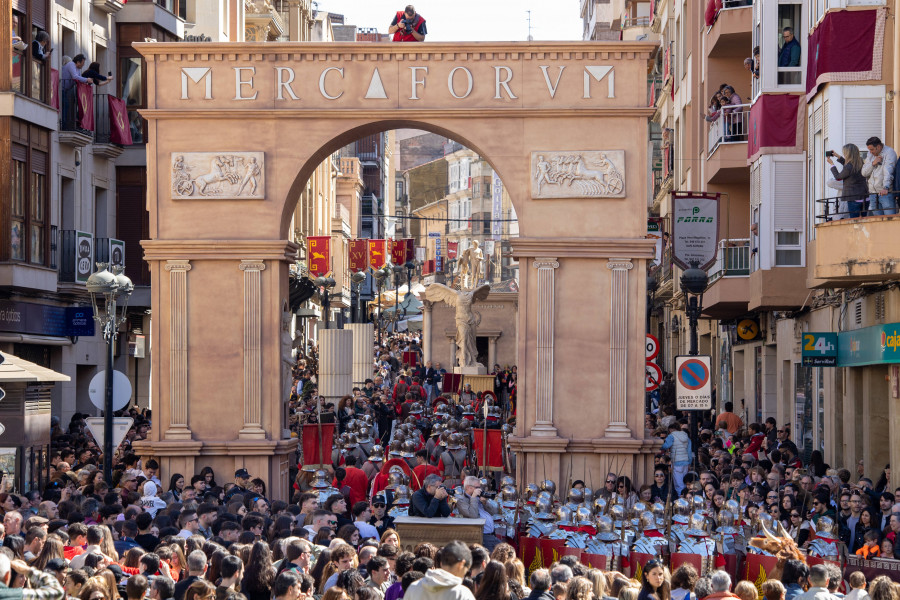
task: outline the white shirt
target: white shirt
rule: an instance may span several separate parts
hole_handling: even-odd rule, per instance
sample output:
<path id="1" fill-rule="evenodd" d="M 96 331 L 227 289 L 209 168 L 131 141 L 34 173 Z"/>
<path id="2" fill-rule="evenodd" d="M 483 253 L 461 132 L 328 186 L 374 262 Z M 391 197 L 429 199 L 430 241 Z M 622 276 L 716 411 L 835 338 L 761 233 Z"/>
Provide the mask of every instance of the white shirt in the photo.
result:
<path id="1" fill-rule="evenodd" d="M 374 526 L 370 524 L 365 522 L 356 521 L 352 524 L 358 529 L 360 534 L 360 538 L 373 538 L 380 541 L 380 536 L 377 530 Z"/>
<path id="2" fill-rule="evenodd" d="M 88 545 L 82 554 L 76 555 L 70 562 L 70 566 L 73 570 L 83 568 L 87 556 L 92 553 L 98 554 L 102 553 L 100 546 L 96 545 Z"/>

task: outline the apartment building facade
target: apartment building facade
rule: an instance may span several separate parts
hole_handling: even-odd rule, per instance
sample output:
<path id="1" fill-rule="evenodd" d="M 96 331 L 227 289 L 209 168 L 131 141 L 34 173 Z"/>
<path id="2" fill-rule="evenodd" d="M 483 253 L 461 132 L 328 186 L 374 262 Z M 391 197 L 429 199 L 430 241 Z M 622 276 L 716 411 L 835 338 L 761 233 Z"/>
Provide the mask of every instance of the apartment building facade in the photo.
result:
<path id="1" fill-rule="evenodd" d="M 853 143 L 865 153 L 867 139 L 875 135 L 893 148 L 897 139 L 893 108 L 897 89 L 895 28 L 884 1 L 727 0 L 708 23 L 704 5 L 678 0 L 654 2 L 650 25 L 661 37 L 658 61 L 659 91 L 650 94 L 661 135 L 651 175 L 655 186 L 649 212 L 669 228 L 672 190 L 719 194 L 720 242 L 703 299 L 704 317 L 700 326 L 700 351 L 712 357 L 719 404 L 730 401 L 748 424 L 772 417 L 791 426 L 792 436 L 805 456 L 818 449 L 832 465 L 848 466 L 862 459 L 868 475 L 877 476 L 896 451 L 883 441 L 900 431 L 900 416 L 894 407 L 900 385 L 890 338 L 900 317 L 894 263 L 900 248 L 891 236 L 898 226 L 895 216 L 877 214 L 855 219 L 841 209 L 824 153 Z M 672 372 L 675 355 L 687 353 L 688 328 L 678 270 L 667 247 L 654 273 L 652 332 L 662 340 L 663 369 Z M 733 86 L 741 101 L 714 115 L 708 109 L 711 97 L 724 83 Z M 782 55 L 787 33 L 792 33 L 800 47 L 799 60 Z M 849 48 L 846 31 L 859 31 L 864 46 Z M 757 47 L 756 76 L 744 64 Z M 855 64 L 842 64 L 851 55 L 860 57 Z"/>

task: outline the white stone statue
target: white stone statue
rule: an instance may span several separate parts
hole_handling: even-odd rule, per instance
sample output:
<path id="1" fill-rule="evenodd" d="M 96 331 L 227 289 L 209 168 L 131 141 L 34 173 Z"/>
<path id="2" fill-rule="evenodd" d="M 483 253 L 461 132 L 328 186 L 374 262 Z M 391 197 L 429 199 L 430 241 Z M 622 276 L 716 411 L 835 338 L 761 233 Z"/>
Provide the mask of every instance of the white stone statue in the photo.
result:
<path id="1" fill-rule="evenodd" d="M 286 403 L 290 400 L 291 388 L 293 384 L 293 366 L 296 364 L 293 356 L 293 340 L 291 334 L 292 315 L 286 303 L 283 308 L 281 330 L 281 345 L 282 379 L 283 390 L 282 401 Z"/>
<path id="2" fill-rule="evenodd" d="M 476 331 L 481 321 L 481 315 L 473 311 L 472 306 L 475 301 L 482 301 L 487 299 L 490 291 L 490 285 L 483 285 L 472 291 L 457 291 L 442 284 L 431 284 L 425 289 L 424 298 L 433 302 L 442 301 L 455 308 L 457 359 L 460 367 L 484 367 L 476 361 L 477 356 L 476 341 Z"/>
<path id="3" fill-rule="evenodd" d="M 484 254 L 477 241 L 473 241 L 471 246 L 464 251 L 459 261 L 459 273 L 461 278 L 460 285 L 461 289 L 471 290 L 475 288 L 483 277 Z"/>

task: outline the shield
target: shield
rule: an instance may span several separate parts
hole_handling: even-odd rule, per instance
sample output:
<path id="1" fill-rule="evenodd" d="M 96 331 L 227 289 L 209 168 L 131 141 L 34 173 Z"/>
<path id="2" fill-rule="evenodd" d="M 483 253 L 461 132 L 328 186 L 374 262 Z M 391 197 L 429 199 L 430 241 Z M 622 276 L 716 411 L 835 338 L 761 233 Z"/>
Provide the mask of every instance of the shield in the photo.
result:
<path id="1" fill-rule="evenodd" d="M 542 554 L 544 564 L 543 565 L 544 568 L 549 568 L 553 563 L 558 561 L 561 554 L 565 547 L 565 539 L 547 539 L 543 538 L 538 541 Z"/>
<path id="2" fill-rule="evenodd" d="M 646 563 L 655 558 L 655 555 L 647 553 L 631 552 L 629 556 L 629 560 L 631 571 L 631 577 L 639 581 L 642 581 L 643 571 Z"/>
<path id="3" fill-rule="evenodd" d="M 581 557 L 581 562 L 585 565 L 595 569 L 606 570 L 607 566 L 606 563 L 607 559 L 606 555 L 582 552 Z"/>
<path id="4" fill-rule="evenodd" d="M 698 554 L 686 553 L 672 553 L 670 559 L 670 567 L 673 572 L 680 566 L 686 563 L 694 566 L 698 573 L 702 573 L 704 557 Z"/>
<path id="5" fill-rule="evenodd" d="M 538 543 L 539 539 L 534 537 L 522 536 L 519 540 L 520 556 L 526 570 L 526 576 L 530 577 L 531 573 L 539 569 L 544 568 L 542 553 Z"/>

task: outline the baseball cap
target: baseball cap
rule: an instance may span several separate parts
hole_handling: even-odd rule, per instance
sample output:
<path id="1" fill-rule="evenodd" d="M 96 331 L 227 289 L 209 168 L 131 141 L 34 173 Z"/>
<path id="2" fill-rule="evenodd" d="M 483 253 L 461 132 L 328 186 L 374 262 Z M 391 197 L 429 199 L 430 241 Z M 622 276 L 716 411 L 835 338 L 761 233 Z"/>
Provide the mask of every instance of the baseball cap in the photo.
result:
<path id="1" fill-rule="evenodd" d="M 62 572 L 68 570 L 68 564 L 64 558 L 53 558 L 48 561 L 44 569 L 48 571 L 58 572 Z"/>
<path id="2" fill-rule="evenodd" d="M 250 475 L 246 468 L 242 468 L 237 470 L 236 469 L 235 476 L 237 478 L 241 478 L 246 479 L 250 478 Z"/>

